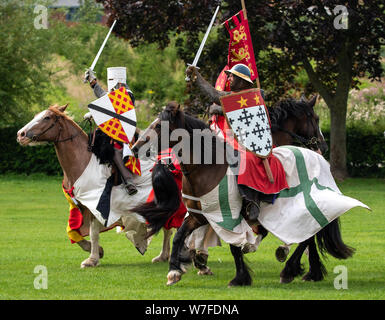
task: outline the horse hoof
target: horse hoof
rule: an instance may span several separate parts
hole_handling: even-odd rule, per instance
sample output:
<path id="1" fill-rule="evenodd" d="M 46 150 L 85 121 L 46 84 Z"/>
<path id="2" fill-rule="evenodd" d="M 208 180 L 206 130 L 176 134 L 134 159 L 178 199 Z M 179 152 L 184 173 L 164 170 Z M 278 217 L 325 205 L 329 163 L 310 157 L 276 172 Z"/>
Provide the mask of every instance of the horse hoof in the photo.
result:
<path id="1" fill-rule="evenodd" d="M 289 248 L 285 246 L 280 246 L 276 249 L 275 253 L 276 259 L 280 262 L 284 262 L 286 260 L 289 253 Z"/>
<path id="2" fill-rule="evenodd" d="M 231 281 L 230 281 L 227 287 L 229 288 L 241 286 L 249 286 L 252 284 L 250 283 L 239 283 L 233 280 Z"/>
<path id="3" fill-rule="evenodd" d="M 167 278 L 168 279 L 167 284 L 169 286 L 174 284 L 180 281 L 181 279 L 182 274 L 181 272 L 177 270 L 173 270 L 168 273 Z"/>
<path id="4" fill-rule="evenodd" d="M 251 286 L 252 282 L 252 279 L 250 277 L 249 277 L 242 278 L 235 278 L 229 282 L 228 287 L 229 288 L 237 286 Z"/>
<path id="5" fill-rule="evenodd" d="M 81 267 L 82 269 L 91 267 L 95 267 L 98 266 L 99 262 L 98 260 L 91 258 L 89 258 L 87 259 L 81 263 Z"/>
<path id="6" fill-rule="evenodd" d="M 294 279 L 294 277 L 280 277 L 280 283 L 285 284 L 292 282 Z"/>
<path id="7" fill-rule="evenodd" d="M 309 272 L 303 276 L 302 281 L 313 281 L 315 282 L 323 280 L 323 276 L 319 276 L 313 275 Z"/>
<path id="8" fill-rule="evenodd" d="M 211 268 L 206 267 L 203 269 L 199 270 L 197 274 L 200 275 L 213 275 L 213 272 L 209 269 Z"/>
<path id="9" fill-rule="evenodd" d="M 160 255 L 152 259 L 152 263 L 165 262 L 166 262 L 170 259 L 167 257 L 165 257 Z"/>

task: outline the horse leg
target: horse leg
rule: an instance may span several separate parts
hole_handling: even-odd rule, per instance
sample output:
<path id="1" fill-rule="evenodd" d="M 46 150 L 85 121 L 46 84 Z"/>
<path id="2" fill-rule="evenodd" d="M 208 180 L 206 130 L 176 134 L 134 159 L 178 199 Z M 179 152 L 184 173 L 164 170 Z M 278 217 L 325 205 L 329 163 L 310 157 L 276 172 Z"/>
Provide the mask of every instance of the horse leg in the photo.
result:
<path id="1" fill-rule="evenodd" d="M 83 214 L 83 221 L 82 228 L 84 228 L 88 231 L 90 227 L 90 222 L 93 216 L 91 212 L 86 207 L 82 206 L 81 207 L 81 211 Z M 85 239 L 83 239 L 77 242 L 76 242 L 82 250 L 86 251 L 87 252 L 91 252 L 91 242 Z M 100 245 L 99 247 L 99 259 L 103 258 L 104 254 L 104 250 Z"/>
<path id="2" fill-rule="evenodd" d="M 230 245 L 230 249 L 234 259 L 236 267 L 236 274 L 235 278 L 230 281 L 228 285 L 228 287 L 237 286 L 242 286 L 251 285 L 252 281 L 250 274 L 249 269 L 245 262 L 244 263 L 243 254 L 241 248 L 233 245 Z"/>
<path id="3" fill-rule="evenodd" d="M 213 273 L 207 265 L 209 253 L 208 255 L 208 247 L 213 246 L 219 246 L 220 242 L 219 238 L 215 232 L 209 224 L 207 224 L 194 231 L 192 242 L 187 246 L 195 248 L 190 250 L 192 254 L 193 258 L 194 267 L 198 269 L 198 275 L 213 275 Z"/>
<path id="4" fill-rule="evenodd" d="M 81 263 L 81 268 L 94 267 L 98 266 L 100 256 L 99 255 L 99 232 L 102 226 L 100 222 L 94 217 L 93 217 L 90 224 L 90 231 L 91 249 L 91 253 L 89 257 Z"/>
<path id="5" fill-rule="evenodd" d="M 200 250 L 194 250 L 196 249 L 192 250 L 191 251 L 193 255 L 193 259 L 194 267 L 200 270 L 198 272 L 197 274 L 200 275 L 213 275 L 213 273 L 207 265 L 208 257 L 208 252 L 207 252 Z"/>
<path id="6" fill-rule="evenodd" d="M 192 256 L 190 250 L 186 247 L 185 242 L 187 236 L 194 230 L 202 224 L 198 219 L 194 219 L 191 213 L 184 221 L 174 236 L 171 254 L 169 267 L 169 271 L 167 277 L 167 285 L 171 285 L 181 280 L 182 274 L 186 272 L 188 266 L 192 261 Z"/>
<path id="7" fill-rule="evenodd" d="M 166 230 L 168 229 L 163 228 L 163 246 L 161 251 L 159 255 L 156 257 L 152 259 L 152 263 L 154 263 L 168 261 L 170 257 L 170 240 L 173 232 L 172 229 Z"/>
<path id="8" fill-rule="evenodd" d="M 308 249 L 309 255 L 308 253 L 309 259 L 309 271 L 302 279 L 302 280 L 307 281 L 319 281 L 323 280 L 325 274 L 326 275 L 327 274 L 326 269 L 321 260 L 317 250 L 317 246 L 316 246 L 314 237 L 312 237 L 311 240 L 308 245 Z"/>
<path id="9" fill-rule="evenodd" d="M 285 262 L 289 254 L 291 245 L 289 245 L 283 244 L 285 245 L 281 245 L 276 249 L 275 254 L 276 259 L 280 262 Z"/>
<path id="10" fill-rule="evenodd" d="M 281 271 L 280 276 L 280 283 L 289 283 L 293 281 L 295 277 L 301 274 L 303 274 L 304 271 L 302 266 L 301 265 L 301 258 L 305 249 L 306 249 L 309 240 L 306 240 L 298 245 L 298 246 L 292 255 L 286 263 L 286 264 L 283 270 Z"/>
<path id="11" fill-rule="evenodd" d="M 91 252 L 91 242 L 85 239 L 78 242 L 77 243 L 82 249 L 83 250 L 87 252 Z M 99 248 L 99 258 L 102 259 L 104 255 L 104 251 L 102 247 L 100 245 Z"/>

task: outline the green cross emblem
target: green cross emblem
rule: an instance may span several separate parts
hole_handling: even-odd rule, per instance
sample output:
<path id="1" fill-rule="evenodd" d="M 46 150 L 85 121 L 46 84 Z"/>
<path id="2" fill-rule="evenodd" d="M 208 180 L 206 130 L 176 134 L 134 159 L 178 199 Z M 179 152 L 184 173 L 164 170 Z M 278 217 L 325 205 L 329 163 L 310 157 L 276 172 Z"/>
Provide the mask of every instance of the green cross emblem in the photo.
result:
<path id="1" fill-rule="evenodd" d="M 292 151 L 295 157 L 296 161 L 297 170 L 300 182 L 298 186 L 283 190 L 279 194 L 279 198 L 286 198 L 293 197 L 302 192 L 304 197 L 305 205 L 308 210 L 315 220 L 319 223 L 321 227 L 325 227 L 329 222 L 317 206 L 317 205 L 310 195 L 311 188 L 313 184 L 320 190 L 328 189 L 332 191 L 335 191 L 327 187 L 320 185 L 317 178 L 309 180 L 305 163 L 304 158 L 300 150 L 294 147 L 288 146 L 284 147 Z"/>
<path id="2" fill-rule="evenodd" d="M 228 197 L 228 178 L 226 174 L 223 179 L 220 181 L 219 186 L 219 199 L 220 209 L 222 214 L 223 220 L 222 222 L 218 222 L 217 224 L 226 229 L 231 230 L 235 227 L 241 223 L 242 217 L 240 213 L 238 218 L 237 219 L 233 219 Z"/>

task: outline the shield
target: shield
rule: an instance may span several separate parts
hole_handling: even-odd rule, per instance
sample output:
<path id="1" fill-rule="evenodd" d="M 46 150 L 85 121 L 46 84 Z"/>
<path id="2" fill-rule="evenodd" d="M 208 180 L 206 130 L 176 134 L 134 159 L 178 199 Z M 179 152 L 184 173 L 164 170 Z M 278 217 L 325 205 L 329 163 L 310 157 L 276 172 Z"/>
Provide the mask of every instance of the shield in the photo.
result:
<path id="1" fill-rule="evenodd" d="M 238 142 L 249 151 L 262 158 L 268 157 L 272 149 L 272 136 L 269 115 L 259 89 L 251 89 L 227 95 L 220 98 L 222 108 L 229 126 L 233 130 L 235 138 Z"/>
<path id="2" fill-rule="evenodd" d="M 136 115 L 134 106 L 130 96 L 125 88 L 121 86 L 121 88 L 103 96 L 89 104 L 88 107 L 97 126 L 105 133 L 113 139 L 127 144 L 131 142 L 135 133 L 136 127 Z"/>

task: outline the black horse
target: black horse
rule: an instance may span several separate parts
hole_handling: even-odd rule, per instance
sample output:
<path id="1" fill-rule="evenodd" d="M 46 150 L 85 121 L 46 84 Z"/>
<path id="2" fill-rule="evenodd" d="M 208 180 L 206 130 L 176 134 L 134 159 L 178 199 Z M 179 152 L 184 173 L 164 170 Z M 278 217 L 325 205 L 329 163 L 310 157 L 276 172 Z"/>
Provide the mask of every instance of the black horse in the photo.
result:
<path id="1" fill-rule="evenodd" d="M 210 190 L 226 172 L 228 163 L 220 165 L 215 164 L 203 166 L 191 165 L 181 165 L 184 172 L 183 193 L 192 194 L 198 197 Z M 202 215 L 191 213 L 174 237 L 172 253 L 170 263 L 169 284 L 179 281 L 185 269 L 184 264 L 191 262 L 191 257 L 187 249 L 184 245 L 184 239 L 196 228 L 208 222 Z M 319 258 L 314 236 L 300 244 L 281 272 L 281 282 L 289 282 L 304 271 L 299 262 L 305 248 L 309 247 L 310 270 L 304 280 L 322 280 L 325 270 Z M 158 119 L 150 126 L 160 139 L 161 120 L 168 122 L 170 132 L 178 128 L 184 128 L 191 134 L 194 129 L 208 129 L 207 125 L 201 121 L 185 114 L 174 104 L 170 104 L 160 115 Z M 327 251 L 337 258 L 344 259 L 352 255 L 353 250 L 342 243 L 338 222 L 327 226 L 316 235 L 321 252 Z M 162 206 L 162 198 L 160 193 L 157 203 L 149 204 L 134 209 L 143 216 L 149 221 L 153 233 L 158 232 L 173 211 L 170 205 Z M 240 248 L 230 245 L 237 269 L 237 275 L 228 285 L 251 285 L 251 279 Z M 273 126 L 280 126 L 280 115 L 285 114 L 288 120 L 292 114 L 289 110 L 283 111 L 276 109 L 270 112 Z M 298 123 L 297 128 L 301 122 L 308 127 L 315 126 L 313 121 L 299 121 L 299 107 L 295 107 L 293 113 Z M 154 177 L 159 180 L 165 170 L 164 166 L 160 164 L 154 170 Z M 309 139 L 314 149 L 321 149 L 319 133 L 315 139 Z M 163 194 L 167 194 L 168 198 L 166 202 L 170 204 L 170 194 L 166 190 L 171 187 L 171 181 L 166 185 L 162 185 L 163 189 L 159 189 Z M 286 130 L 286 136 L 294 137 L 289 132 L 295 128 L 294 126 L 280 127 L 278 128 Z M 188 207 L 199 210 L 199 203 L 188 200 Z M 213 137 L 213 145 L 220 143 L 217 138 Z M 303 116 L 308 117 L 310 113 L 308 109 Z M 136 147 L 142 146 L 145 140 L 138 143 Z M 157 190 L 156 181 L 154 180 L 154 189 Z M 302 103 L 308 107 L 309 103 Z M 316 128 L 319 127 L 315 119 Z"/>

